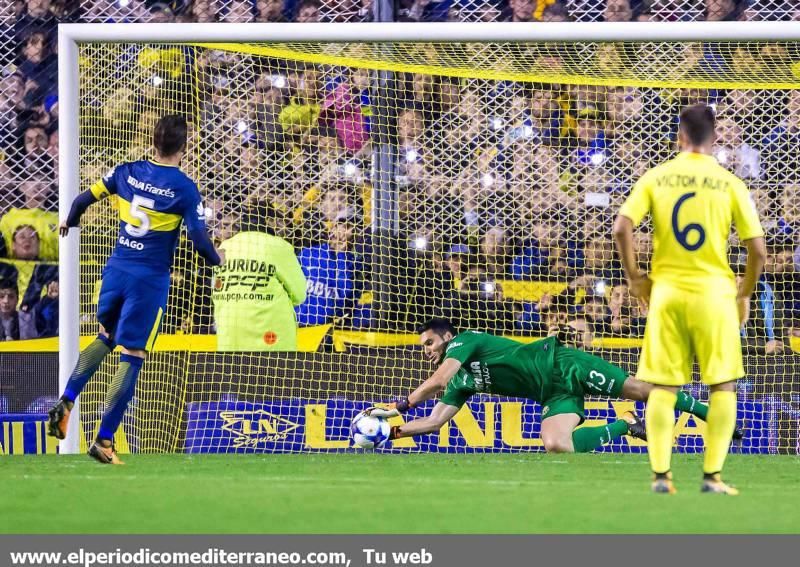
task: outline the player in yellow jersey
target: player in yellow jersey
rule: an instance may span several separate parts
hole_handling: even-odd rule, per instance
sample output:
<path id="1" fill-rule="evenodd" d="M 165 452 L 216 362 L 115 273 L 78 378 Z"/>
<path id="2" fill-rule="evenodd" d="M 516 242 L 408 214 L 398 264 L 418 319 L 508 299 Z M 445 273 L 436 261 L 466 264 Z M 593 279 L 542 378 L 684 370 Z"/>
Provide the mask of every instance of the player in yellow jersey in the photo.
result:
<path id="1" fill-rule="evenodd" d="M 711 154 L 715 136 L 715 116 L 710 106 L 699 104 L 681 111 L 678 136 L 679 154 L 674 158 L 646 172 L 636 184 L 618 214 L 614 227 L 614 235 L 632 294 L 650 306 L 637 377 L 657 386 L 650 395 L 646 408 L 646 425 L 650 463 L 655 476 L 652 487 L 655 492 L 674 493 L 670 469 L 675 400 L 678 389 L 690 381 L 693 358 L 697 358 L 703 382 L 709 385 L 710 392 L 702 486 L 702 492 L 737 494 L 737 490 L 722 482 L 720 476 L 736 421 L 736 381 L 744 375 L 740 328 L 747 320 L 750 298 L 764 265 L 766 255 L 763 232 L 754 203 L 744 183 L 717 163 Z M 652 216 L 653 234 L 652 270 L 649 276 L 639 272 L 633 242 L 633 229 L 648 213 Z M 738 288 L 727 258 L 728 244 L 732 223 L 747 251 L 747 263 L 744 278 Z"/>

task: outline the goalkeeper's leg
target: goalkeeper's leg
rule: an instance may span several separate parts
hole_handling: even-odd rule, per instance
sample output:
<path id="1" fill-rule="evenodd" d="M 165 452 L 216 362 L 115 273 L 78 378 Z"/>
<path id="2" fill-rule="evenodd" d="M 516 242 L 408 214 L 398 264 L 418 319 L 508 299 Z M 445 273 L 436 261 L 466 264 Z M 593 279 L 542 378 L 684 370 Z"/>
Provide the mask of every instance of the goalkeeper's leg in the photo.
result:
<path id="1" fill-rule="evenodd" d="M 546 451 L 558 453 L 581 452 L 589 452 L 615 440 L 625 435 L 629 435 L 642 439 L 646 438 L 644 424 L 641 419 L 631 412 L 627 412 L 622 418 L 601 426 L 578 428 L 583 416 L 582 398 L 579 405 L 575 398 L 570 396 L 559 399 L 552 399 L 547 401 L 543 408 L 543 417 L 541 431 L 541 437 Z"/>
<path id="2" fill-rule="evenodd" d="M 75 401 L 89 380 L 96 372 L 105 358 L 114 349 L 114 343 L 101 327 L 101 332 L 94 341 L 81 352 L 77 363 L 70 377 L 66 387 L 60 399 L 48 412 L 48 434 L 62 440 L 66 437 L 69 416 Z"/>

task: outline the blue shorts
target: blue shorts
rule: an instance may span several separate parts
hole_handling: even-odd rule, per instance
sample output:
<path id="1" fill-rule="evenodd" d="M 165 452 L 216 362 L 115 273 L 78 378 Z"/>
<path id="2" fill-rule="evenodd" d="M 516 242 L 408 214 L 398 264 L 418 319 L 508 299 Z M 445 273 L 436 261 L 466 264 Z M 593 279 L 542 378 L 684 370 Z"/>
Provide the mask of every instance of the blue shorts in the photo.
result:
<path id="1" fill-rule="evenodd" d="M 169 275 L 156 281 L 152 278 L 138 278 L 125 271 L 107 266 L 103 271 L 101 288 L 98 302 L 97 315 L 98 321 L 111 336 L 116 344 L 128 349 L 151 350 L 154 344 L 166 306 L 169 288 Z"/>

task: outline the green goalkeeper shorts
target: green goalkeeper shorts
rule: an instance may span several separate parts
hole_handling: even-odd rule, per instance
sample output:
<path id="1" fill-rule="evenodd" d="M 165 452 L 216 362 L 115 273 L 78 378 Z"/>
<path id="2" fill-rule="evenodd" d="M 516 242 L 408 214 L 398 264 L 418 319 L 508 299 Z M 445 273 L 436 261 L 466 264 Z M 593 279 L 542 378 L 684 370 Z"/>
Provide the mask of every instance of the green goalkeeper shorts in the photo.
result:
<path id="1" fill-rule="evenodd" d="M 555 351 L 553 388 L 551 396 L 542 403 L 542 419 L 561 414 L 573 413 L 579 415 L 582 423 L 585 417 L 584 408 L 584 397 L 589 396 L 603 396 L 617 398 L 621 397 L 623 386 L 629 375 L 625 370 L 599 357 L 580 350 L 558 345 Z"/>

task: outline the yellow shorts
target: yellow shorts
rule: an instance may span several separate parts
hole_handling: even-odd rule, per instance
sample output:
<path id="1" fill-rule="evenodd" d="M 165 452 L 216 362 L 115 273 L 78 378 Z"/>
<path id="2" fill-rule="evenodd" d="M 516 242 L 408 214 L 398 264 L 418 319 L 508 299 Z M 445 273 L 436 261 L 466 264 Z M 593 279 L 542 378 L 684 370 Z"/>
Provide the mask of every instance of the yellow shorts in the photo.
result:
<path id="1" fill-rule="evenodd" d="M 667 386 L 681 386 L 691 382 L 693 359 L 697 356 L 702 382 L 711 385 L 727 382 L 744 376 L 741 341 L 735 291 L 715 289 L 709 292 L 694 293 L 662 283 L 653 283 L 644 340 L 637 373 L 639 379 L 655 384 Z"/>

